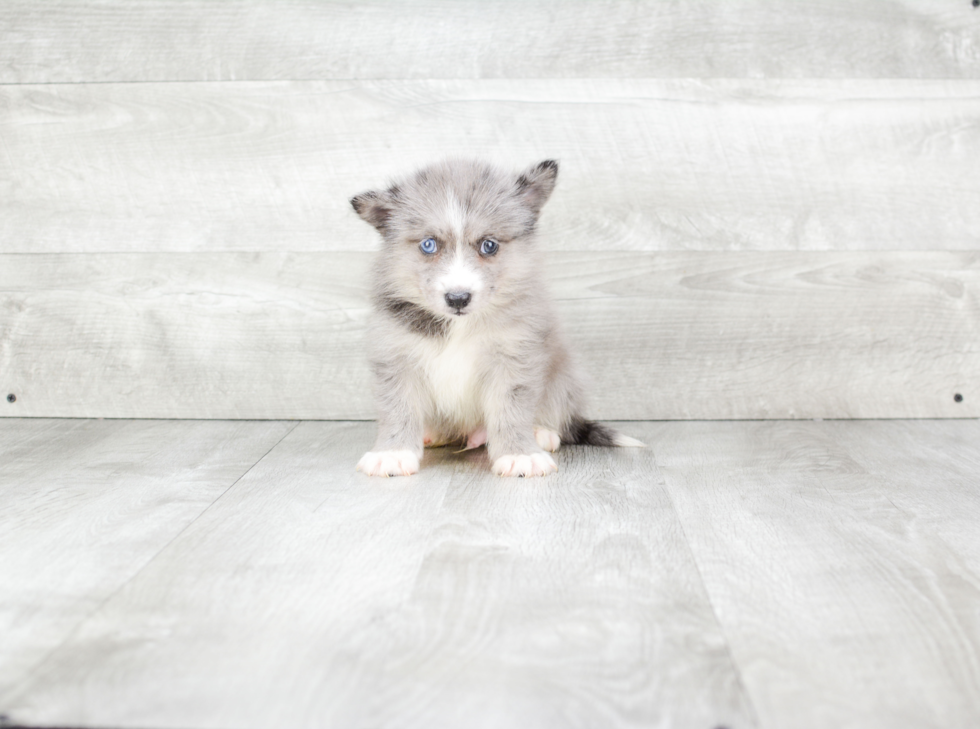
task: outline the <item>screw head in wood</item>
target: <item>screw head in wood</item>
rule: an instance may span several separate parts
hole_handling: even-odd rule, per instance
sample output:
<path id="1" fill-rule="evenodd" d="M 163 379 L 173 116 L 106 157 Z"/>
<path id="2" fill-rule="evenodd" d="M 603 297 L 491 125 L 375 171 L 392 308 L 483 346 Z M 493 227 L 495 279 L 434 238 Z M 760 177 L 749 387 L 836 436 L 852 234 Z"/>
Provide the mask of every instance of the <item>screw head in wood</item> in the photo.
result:
<path id="1" fill-rule="evenodd" d="M 963 401 L 963 395 L 959 393 L 955 393 L 953 398 L 955 402 L 959 403 Z"/>
<path id="2" fill-rule="evenodd" d="M 16 402 L 17 399 L 15 394 L 11 393 L 9 394 L 8 394 L 6 399 L 8 403 L 12 403 Z"/>

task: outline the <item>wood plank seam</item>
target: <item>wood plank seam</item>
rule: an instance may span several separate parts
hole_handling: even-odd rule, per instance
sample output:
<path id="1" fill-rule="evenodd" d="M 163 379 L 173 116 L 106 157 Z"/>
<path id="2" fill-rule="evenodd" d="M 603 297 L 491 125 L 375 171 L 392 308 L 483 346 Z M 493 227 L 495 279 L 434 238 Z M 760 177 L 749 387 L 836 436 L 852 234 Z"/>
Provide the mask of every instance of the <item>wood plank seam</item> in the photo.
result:
<path id="1" fill-rule="evenodd" d="M 726 655 L 738 682 L 739 689 L 744 698 L 746 706 L 754 726 L 761 729 L 762 725 L 759 720 L 759 715 L 752 696 L 744 679 L 743 672 L 732 651 L 732 645 L 725 627 L 719 616 L 715 603 L 710 593 L 700 564 L 687 532 L 687 528 L 677 507 L 673 492 L 663 473 L 662 467 L 657 457 L 657 448 L 655 443 L 649 443 L 649 447 L 656 472 L 657 481 L 667 497 L 684 540 L 691 563 L 695 568 L 698 580 L 705 599 L 712 613 L 719 632 L 724 640 Z"/>
<path id="2" fill-rule="evenodd" d="M 11 700 L 17 697 L 52 657 L 57 654 L 58 650 L 75 636 L 85 623 L 101 610 L 128 585 L 149 567 L 160 555 L 218 502 L 224 496 L 277 447 L 300 423 L 296 422 L 283 436 L 258 459 L 245 470 L 192 520 L 188 523 L 149 558 L 124 581 L 108 594 L 92 609 L 84 616 L 80 618 L 72 629 L 65 634 L 60 643 L 50 649 L 23 677 L 20 682 L 12 687 L 7 698 Z"/>

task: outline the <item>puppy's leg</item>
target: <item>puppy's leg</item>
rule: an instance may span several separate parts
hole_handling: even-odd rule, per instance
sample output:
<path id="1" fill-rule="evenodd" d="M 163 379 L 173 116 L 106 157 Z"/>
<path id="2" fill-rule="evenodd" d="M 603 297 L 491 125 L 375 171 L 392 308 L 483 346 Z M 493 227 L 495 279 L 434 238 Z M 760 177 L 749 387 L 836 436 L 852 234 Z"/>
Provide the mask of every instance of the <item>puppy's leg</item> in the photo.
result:
<path id="1" fill-rule="evenodd" d="M 370 476 L 407 476 L 418 472 L 420 459 L 423 452 L 424 418 L 422 407 L 418 394 L 421 390 L 413 380 L 408 368 L 399 366 L 395 363 L 374 363 L 378 382 L 378 436 L 373 450 L 365 453 L 355 468 Z"/>
<path id="2" fill-rule="evenodd" d="M 539 392 L 533 386 L 511 382 L 502 387 L 495 387 L 486 404 L 488 440 L 487 444 L 493 472 L 499 475 L 520 477 L 543 476 L 558 470 L 552 457 L 541 449 L 535 440 L 533 421 Z"/>
<path id="3" fill-rule="evenodd" d="M 486 428 L 481 425 L 468 435 L 465 450 L 474 449 L 486 444 L 488 436 Z"/>
<path id="4" fill-rule="evenodd" d="M 560 435 L 556 432 L 543 427 L 534 427 L 534 433 L 536 442 L 543 450 L 551 452 L 557 452 L 561 442 Z"/>

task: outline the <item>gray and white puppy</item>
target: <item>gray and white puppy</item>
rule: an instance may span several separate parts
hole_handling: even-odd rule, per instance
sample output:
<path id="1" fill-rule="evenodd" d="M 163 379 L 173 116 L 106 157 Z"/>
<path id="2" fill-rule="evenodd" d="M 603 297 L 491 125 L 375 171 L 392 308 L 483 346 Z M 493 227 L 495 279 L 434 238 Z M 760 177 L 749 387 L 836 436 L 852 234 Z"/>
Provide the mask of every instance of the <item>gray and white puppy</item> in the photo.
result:
<path id="1" fill-rule="evenodd" d="M 350 202 L 357 213 L 380 232 L 384 243 L 374 268 L 374 317 L 369 333 L 370 360 L 376 380 L 379 430 L 375 447 L 361 458 L 356 468 L 369 475 L 409 475 L 417 472 L 424 447 L 460 442 L 470 449 L 486 443 L 494 473 L 506 476 L 540 476 L 558 470 L 548 451 L 555 452 L 561 443 L 609 446 L 643 446 L 639 442 L 582 417 L 583 388 L 560 333 L 542 278 L 542 265 L 534 238 L 538 216 L 555 185 L 559 165 L 553 160 L 542 161 L 520 174 L 508 174 L 484 163 L 454 160 L 427 167 L 385 190 L 357 194 Z"/>

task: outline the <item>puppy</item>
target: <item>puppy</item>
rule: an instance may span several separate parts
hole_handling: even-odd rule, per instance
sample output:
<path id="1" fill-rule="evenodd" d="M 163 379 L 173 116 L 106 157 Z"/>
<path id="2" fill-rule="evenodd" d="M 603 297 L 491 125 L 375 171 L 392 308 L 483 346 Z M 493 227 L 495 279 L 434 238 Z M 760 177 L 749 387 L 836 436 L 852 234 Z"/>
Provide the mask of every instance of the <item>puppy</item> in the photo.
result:
<path id="1" fill-rule="evenodd" d="M 551 455 L 561 443 L 606 446 L 640 446 L 644 444 L 582 417 L 583 389 L 561 334 L 542 280 L 542 266 L 534 236 L 539 213 L 554 189 L 559 165 L 546 159 L 515 176 L 483 163 L 453 160 L 427 167 L 385 190 L 366 192 L 350 200 L 356 213 L 380 232 L 384 244 L 375 264 L 373 299 L 375 310 L 369 334 L 370 361 L 376 381 L 379 432 L 375 446 L 360 459 L 356 469 L 374 477 L 416 474 L 424 447 L 460 443 L 471 449 L 486 444 L 494 473 L 504 476 L 542 476 L 558 470 Z"/>

